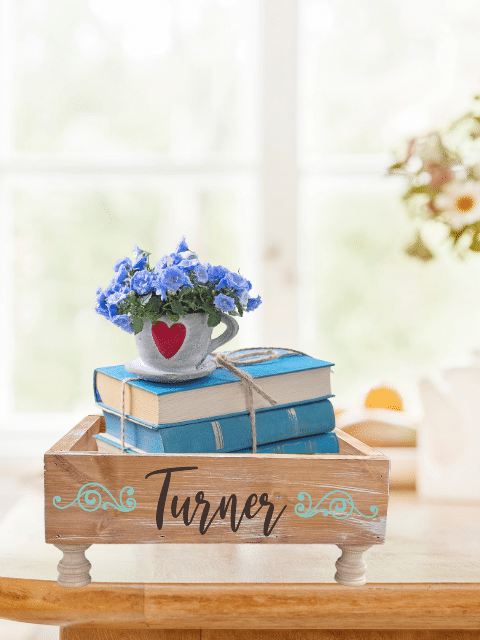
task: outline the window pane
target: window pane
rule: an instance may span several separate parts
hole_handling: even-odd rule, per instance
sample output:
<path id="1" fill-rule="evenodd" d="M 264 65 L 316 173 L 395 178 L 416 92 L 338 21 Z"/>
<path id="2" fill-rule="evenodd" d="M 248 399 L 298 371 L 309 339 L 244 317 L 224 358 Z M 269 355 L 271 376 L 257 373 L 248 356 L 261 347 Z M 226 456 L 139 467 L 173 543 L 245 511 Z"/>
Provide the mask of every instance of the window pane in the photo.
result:
<path id="1" fill-rule="evenodd" d="M 324 153 L 357 153 L 390 152 L 407 136 L 423 132 L 452 120 L 469 107 L 471 97 L 479 92 L 480 60 L 478 53 L 479 7 L 477 0 L 462 0 L 439 2 L 435 0 L 363 0 L 300 0 L 300 96 L 301 154 L 305 159 Z"/>
<path id="2" fill-rule="evenodd" d="M 197 251 L 203 261 L 224 265 L 235 271 L 240 267 L 254 281 L 255 260 L 245 260 L 239 229 L 250 217 L 251 203 L 245 200 L 245 180 L 230 180 L 229 184 L 191 183 L 185 180 L 167 186 L 106 184 L 97 188 L 53 184 L 46 188 L 27 185 L 18 187 L 14 195 L 15 211 L 15 336 L 15 356 L 14 375 L 15 407 L 16 411 L 70 411 L 85 407 L 93 410 L 92 374 L 95 367 L 123 363 L 137 356 L 133 337 L 94 313 L 96 291 L 99 286 L 106 287 L 113 275 L 113 266 L 117 259 L 130 254 L 135 243 L 152 253 L 152 265 L 166 253 L 174 250 L 182 234 L 186 232 L 188 245 Z M 175 213 L 180 207 L 191 222 L 188 229 L 175 226 Z M 250 318 L 241 318 L 241 340 L 246 340 L 254 328 Z M 185 195 L 191 192 L 188 211 Z M 228 344 L 232 348 L 239 344 L 237 339 Z"/>
<path id="3" fill-rule="evenodd" d="M 166 153 L 185 158 L 221 153 L 249 159 L 254 154 L 253 127 L 256 92 L 258 0 L 207 0 L 200 2 L 185 0 L 79 0 L 73 3 L 62 0 L 22 0 L 17 2 L 16 113 L 15 147 L 18 151 L 112 153 L 133 151 Z"/>
<path id="4" fill-rule="evenodd" d="M 341 405 L 360 402 L 370 385 L 383 381 L 396 385 L 405 396 L 409 409 L 419 409 L 417 382 L 423 375 L 435 375 L 447 359 L 467 356 L 478 342 L 480 322 L 479 265 L 476 256 L 468 256 L 464 261 L 455 258 L 439 237 L 432 238 L 440 255 L 436 261 L 422 263 L 403 254 L 403 247 L 411 237 L 411 225 L 401 205 L 399 194 L 401 185 L 372 178 L 307 179 L 302 183 L 303 239 L 302 256 L 303 308 L 307 309 L 304 330 L 310 337 L 309 349 L 320 357 L 336 362 L 334 389 Z"/>

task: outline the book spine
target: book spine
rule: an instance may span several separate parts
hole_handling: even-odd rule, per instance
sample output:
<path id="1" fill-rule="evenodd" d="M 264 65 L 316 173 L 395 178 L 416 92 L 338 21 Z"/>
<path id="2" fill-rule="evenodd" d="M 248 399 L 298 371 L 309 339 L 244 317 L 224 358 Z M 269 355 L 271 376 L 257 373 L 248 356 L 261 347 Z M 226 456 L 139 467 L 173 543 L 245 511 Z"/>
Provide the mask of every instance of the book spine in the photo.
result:
<path id="1" fill-rule="evenodd" d="M 159 429 L 128 418 L 125 419 L 125 441 L 132 445 L 149 452 L 168 453 L 188 453 L 231 452 L 252 447 L 252 430 L 249 415 L 226 416 L 213 420 Z M 257 412 L 256 419 L 257 445 L 260 445 L 329 432 L 335 428 L 335 420 L 333 406 L 328 399 L 311 402 Z M 104 409 L 106 431 L 117 438 L 121 437 L 121 424 L 119 414 Z"/>
<path id="2" fill-rule="evenodd" d="M 339 442 L 336 433 L 320 434 L 316 436 L 290 440 L 278 442 L 257 446 L 257 453 L 284 454 L 332 454 L 339 453 Z M 232 453 L 251 453 L 251 449 L 246 448 Z"/>
<path id="3" fill-rule="evenodd" d="M 124 439 L 125 445 L 135 447 L 149 453 L 167 453 L 164 449 L 162 437 L 159 430 L 151 429 L 141 423 L 137 423 L 128 418 L 125 418 L 125 424 Z M 104 409 L 103 412 L 105 420 L 106 434 L 112 436 L 121 442 L 121 415 L 108 411 Z"/>

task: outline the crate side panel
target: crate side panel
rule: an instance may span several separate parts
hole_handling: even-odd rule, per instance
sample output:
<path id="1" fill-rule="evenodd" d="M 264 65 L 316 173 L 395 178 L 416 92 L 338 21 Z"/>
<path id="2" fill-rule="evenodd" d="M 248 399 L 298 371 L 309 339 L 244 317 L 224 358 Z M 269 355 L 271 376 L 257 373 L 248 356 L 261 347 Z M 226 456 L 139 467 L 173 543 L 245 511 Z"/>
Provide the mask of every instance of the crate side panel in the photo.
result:
<path id="1" fill-rule="evenodd" d="M 340 449 L 341 453 L 365 456 L 369 457 L 382 455 L 378 451 L 366 444 L 339 429 L 335 429 L 335 432 L 339 441 Z"/>
<path id="2" fill-rule="evenodd" d="M 85 418 L 57 442 L 53 445 L 45 455 L 56 454 L 54 453 L 73 451 L 97 451 L 96 441 L 93 436 L 99 433 L 105 431 L 105 425 L 103 416 L 97 415 L 90 415 Z"/>
<path id="3" fill-rule="evenodd" d="M 45 494 L 46 542 L 150 543 L 155 542 L 192 543 L 215 542 L 245 543 L 250 542 L 374 544 L 384 542 L 388 497 L 389 460 L 361 458 L 330 459 L 326 456 L 248 456 L 116 455 L 60 454 L 46 456 Z"/>

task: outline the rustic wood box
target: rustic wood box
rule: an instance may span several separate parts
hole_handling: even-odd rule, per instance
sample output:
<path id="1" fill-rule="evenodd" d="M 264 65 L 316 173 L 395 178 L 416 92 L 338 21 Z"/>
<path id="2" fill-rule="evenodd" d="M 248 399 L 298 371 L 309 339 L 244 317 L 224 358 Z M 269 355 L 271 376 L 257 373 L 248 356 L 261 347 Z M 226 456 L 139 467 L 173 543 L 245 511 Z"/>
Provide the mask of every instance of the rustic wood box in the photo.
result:
<path id="1" fill-rule="evenodd" d="M 385 537 L 389 482 L 389 459 L 373 449 L 339 430 L 340 453 L 323 455 L 243 454 L 99 454 L 94 435 L 105 430 L 103 416 L 88 416 L 50 449 L 45 455 L 45 542 L 54 544 L 65 553 L 59 565 L 59 584 L 66 586 L 88 585 L 90 565 L 83 552 L 93 543 L 305 543 L 337 544 L 342 551 L 335 578 L 340 583 L 351 585 L 365 584 L 365 566 L 361 554 L 372 545 L 384 543 Z"/>

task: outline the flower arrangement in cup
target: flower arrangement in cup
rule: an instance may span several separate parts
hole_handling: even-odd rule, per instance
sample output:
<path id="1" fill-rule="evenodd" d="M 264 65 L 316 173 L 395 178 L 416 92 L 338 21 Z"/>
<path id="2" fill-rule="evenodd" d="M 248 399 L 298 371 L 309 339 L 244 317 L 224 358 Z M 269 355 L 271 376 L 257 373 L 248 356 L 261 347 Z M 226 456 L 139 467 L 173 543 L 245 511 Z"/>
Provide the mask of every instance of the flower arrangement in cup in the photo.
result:
<path id="1" fill-rule="evenodd" d="M 415 239 L 406 249 L 407 254 L 425 261 L 432 259 L 434 254 L 422 235 L 421 229 L 427 222 L 434 221 L 445 226 L 449 242 L 459 256 L 463 256 L 469 251 L 480 252 L 480 162 L 478 142 L 480 138 L 480 96 L 475 96 L 473 109 L 456 120 L 442 131 L 437 130 L 410 140 L 400 159 L 387 170 L 390 175 L 403 175 L 407 181 L 407 188 L 402 197 L 410 213 L 419 222 Z"/>
<path id="2" fill-rule="evenodd" d="M 196 253 L 190 251 L 183 236 L 174 253 L 162 257 L 152 268 L 149 264 L 149 253 L 134 246 L 133 260 L 127 257 L 120 259 L 115 263 L 113 279 L 105 289 L 99 288 L 96 293 L 96 311 L 127 332 L 137 334 L 141 332 L 145 320 L 150 320 L 153 326 L 162 316 L 166 316 L 175 323 L 181 316 L 201 312 L 208 314 L 208 327 L 214 327 L 221 322 L 222 312 L 232 316 L 242 316 L 245 311 L 249 312 L 255 310 L 261 303 L 261 296 L 251 297 L 249 293 L 252 287 L 250 281 L 222 266 L 212 266 L 207 263 L 201 263 Z"/>

